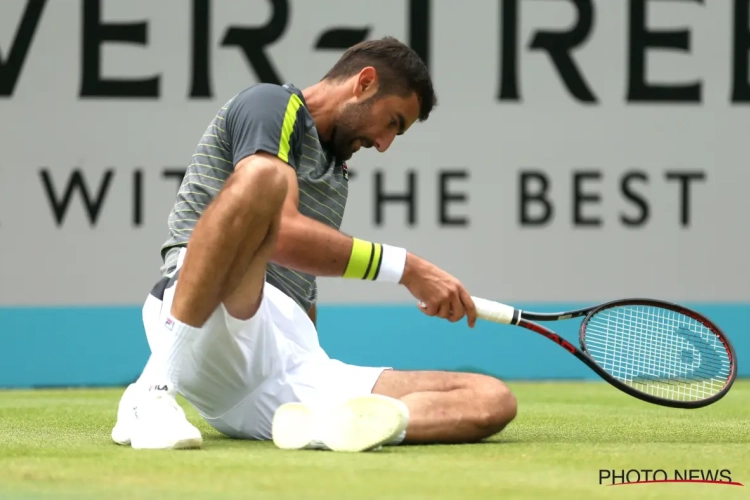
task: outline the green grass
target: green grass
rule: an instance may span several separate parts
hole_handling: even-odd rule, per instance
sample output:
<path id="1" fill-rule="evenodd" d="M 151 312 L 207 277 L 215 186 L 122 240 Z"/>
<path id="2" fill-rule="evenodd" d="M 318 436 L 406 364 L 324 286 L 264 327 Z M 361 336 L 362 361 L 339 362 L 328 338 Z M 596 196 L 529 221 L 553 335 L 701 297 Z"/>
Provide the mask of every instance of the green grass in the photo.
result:
<path id="1" fill-rule="evenodd" d="M 519 416 L 506 430 L 485 444 L 453 446 L 400 446 L 362 454 L 341 454 L 319 451 L 282 451 L 269 444 L 225 439 L 202 422 L 190 408 L 188 417 L 204 431 L 205 445 L 202 450 L 168 451 L 140 451 L 112 444 L 109 437 L 121 390 L 52 390 L 0 392 L 0 498 L 129 498 L 376 499 L 533 499 L 537 498 L 574 499 L 612 498 L 667 499 L 750 498 L 750 381 L 737 382 L 729 394 L 715 406 L 691 411 L 662 408 L 635 400 L 602 383 L 510 383 L 519 400 Z M 599 469 L 633 469 L 729 469 L 733 480 L 746 485 L 651 484 L 608 487 L 598 485 Z"/>

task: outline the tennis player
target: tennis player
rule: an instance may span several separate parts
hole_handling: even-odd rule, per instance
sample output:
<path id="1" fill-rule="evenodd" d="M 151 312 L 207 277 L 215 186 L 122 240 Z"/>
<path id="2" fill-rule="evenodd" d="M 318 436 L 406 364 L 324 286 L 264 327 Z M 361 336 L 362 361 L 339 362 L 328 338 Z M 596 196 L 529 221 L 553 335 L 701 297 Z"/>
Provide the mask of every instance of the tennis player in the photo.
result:
<path id="1" fill-rule="evenodd" d="M 293 85 L 256 84 L 233 97 L 217 113 L 199 141 L 168 220 L 169 238 L 161 250 L 163 278 L 152 289 L 143 306 L 143 320 L 152 355 L 138 381 L 127 388 L 121 400 L 112 437 L 116 443 L 140 449 L 200 448 L 203 435 L 188 420 L 174 397 L 180 392 L 215 430 L 237 439 L 273 440 L 279 448 L 366 451 L 398 443 L 476 442 L 501 431 L 516 415 L 516 401 L 507 387 L 498 379 L 477 374 L 430 371 L 400 371 L 385 367 L 359 367 L 329 358 L 320 346 L 315 325 L 316 276 L 387 282 L 404 286 L 425 306 L 423 313 L 456 322 L 465 317 L 472 328 L 477 314 L 469 294 L 456 278 L 406 249 L 351 237 L 339 231 L 349 190 L 346 161 L 362 147 L 384 151 L 416 122 L 427 119 L 436 102 L 431 78 L 416 52 L 390 37 L 359 44 L 347 50 L 321 81 L 301 91 Z M 357 336 L 357 324 L 352 325 L 350 335 Z"/>

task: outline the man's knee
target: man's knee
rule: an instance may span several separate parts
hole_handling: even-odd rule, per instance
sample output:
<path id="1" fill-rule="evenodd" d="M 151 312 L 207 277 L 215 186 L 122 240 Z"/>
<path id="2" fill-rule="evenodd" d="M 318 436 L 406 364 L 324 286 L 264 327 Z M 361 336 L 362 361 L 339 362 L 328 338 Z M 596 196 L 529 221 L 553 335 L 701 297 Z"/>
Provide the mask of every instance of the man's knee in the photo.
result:
<path id="1" fill-rule="evenodd" d="M 256 161 L 249 162 L 231 176 L 224 189 L 250 205 L 253 213 L 272 216 L 279 212 L 287 195 L 288 185 L 286 176 L 275 163 L 263 157 L 258 157 Z"/>
<path id="2" fill-rule="evenodd" d="M 482 376 L 474 380 L 473 388 L 476 400 L 475 404 L 477 408 L 477 426 L 485 430 L 486 438 L 503 430 L 517 415 L 517 400 L 507 385 L 495 378 L 487 376 Z"/>

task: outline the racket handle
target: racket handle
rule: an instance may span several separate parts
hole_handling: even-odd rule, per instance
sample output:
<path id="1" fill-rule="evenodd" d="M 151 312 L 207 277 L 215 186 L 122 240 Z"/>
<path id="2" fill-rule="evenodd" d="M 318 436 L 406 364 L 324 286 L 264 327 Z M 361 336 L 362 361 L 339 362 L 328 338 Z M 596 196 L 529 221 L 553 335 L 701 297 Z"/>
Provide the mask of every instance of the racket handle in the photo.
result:
<path id="1" fill-rule="evenodd" d="M 481 298 L 472 296 L 472 299 L 476 307 L 478 317 L 484 320 L 505 324 L 513 324 L 514 320 L 517 316 L 515 308 L 511 306 Z"/>

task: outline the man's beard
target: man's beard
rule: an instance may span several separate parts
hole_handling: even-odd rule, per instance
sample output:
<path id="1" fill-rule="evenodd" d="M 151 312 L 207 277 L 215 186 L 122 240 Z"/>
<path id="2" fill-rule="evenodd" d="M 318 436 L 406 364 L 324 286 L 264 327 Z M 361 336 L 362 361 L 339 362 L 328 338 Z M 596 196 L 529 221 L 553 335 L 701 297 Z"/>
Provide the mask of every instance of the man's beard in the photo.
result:
<path id="1" fill-rule="evenodd" d="M 360 141 L 362 147 L 371 147 L 373 144 L 371 140 L 362 134 L 362 129 L 373 100 L 372 98 L 362 103 L 349 105 L 339 114 L 334 123 L 332 138 L 332 147 L 338 161 L 348 161 L 353 155 L 356 141 Z"/>

